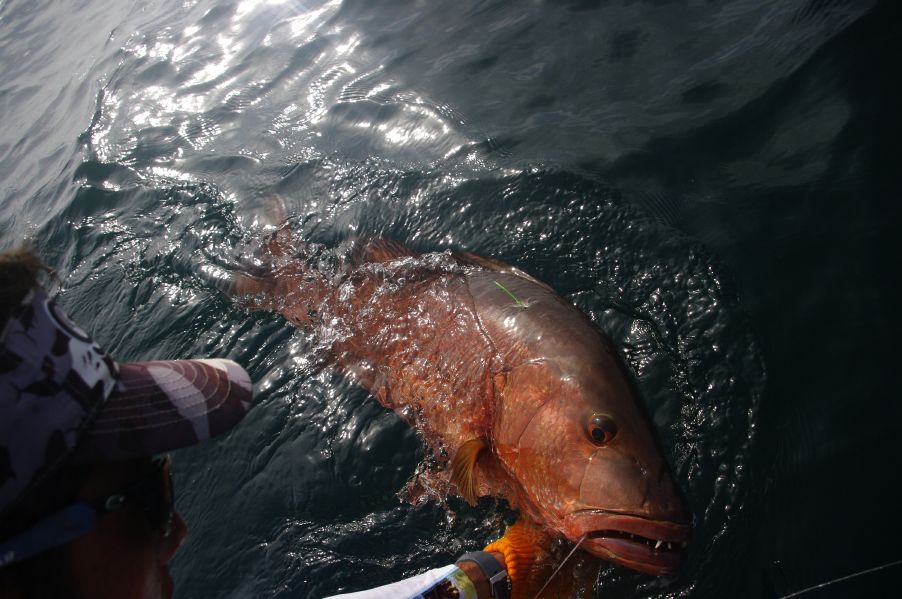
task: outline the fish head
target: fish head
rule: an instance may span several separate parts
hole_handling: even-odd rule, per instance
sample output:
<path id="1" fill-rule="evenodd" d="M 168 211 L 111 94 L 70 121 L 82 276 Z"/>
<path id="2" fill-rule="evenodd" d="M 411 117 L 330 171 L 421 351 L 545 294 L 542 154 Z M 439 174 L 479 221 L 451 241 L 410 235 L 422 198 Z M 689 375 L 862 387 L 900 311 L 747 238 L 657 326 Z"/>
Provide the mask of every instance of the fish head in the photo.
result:
<path id="1" fill-rule="evenodd" d="M 563 371 L 555 361 L 541 360 L 516 367 L 506 374 L 493 442 L 498 456 L 523 491 L 519 502 L 526 505 L 534 518 L 592 554 L 635 570 L 662 576 L 673 575 L 680 565 L 690 532 L 685 504 L 652 433 L 650 424 L 638 405 L 625 377 L 583 377 Z"/>
<path id="2" fill-rule="evenodd" d="M 495 404 L 492 437 L 493 450 L 519 491 L 512 501 L 540 524 L 575 543 L 593 555 L 639 571 L 662 576 L 673 575 L 679 567 L 690 535 L 689 516 L 682 496 L 671 475 L 648 418 L 613 346 L 585 315 L 545 286 L 519 278 L 495 276 L 482 284 L 471 283 L 483 323 L 500 356 L 504 371 L 495 377 Z M 507 295 L 523 300 L 516 305 L 490 288 L 502 284 Z"/>

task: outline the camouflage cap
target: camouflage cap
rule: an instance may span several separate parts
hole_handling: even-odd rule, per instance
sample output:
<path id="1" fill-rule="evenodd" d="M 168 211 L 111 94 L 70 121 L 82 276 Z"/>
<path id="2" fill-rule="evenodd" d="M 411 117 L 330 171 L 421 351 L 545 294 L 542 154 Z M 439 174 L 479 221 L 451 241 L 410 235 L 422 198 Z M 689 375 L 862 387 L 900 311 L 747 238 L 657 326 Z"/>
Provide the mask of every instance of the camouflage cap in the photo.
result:
<path id="1" fill-rule="evenodd" d="M 0 341 L 0 518 L 33 486 L 53 475 L 65 463 L 98 463 L 142 457 L 191 445 L 231 429 L 245 414 L 252 398 L 252 386 L 247 372 L 230 360 L 180 360 L 117 364 L 49 298 L 44 290 L 36 286 L 22 300 L 3 325 Z"/>

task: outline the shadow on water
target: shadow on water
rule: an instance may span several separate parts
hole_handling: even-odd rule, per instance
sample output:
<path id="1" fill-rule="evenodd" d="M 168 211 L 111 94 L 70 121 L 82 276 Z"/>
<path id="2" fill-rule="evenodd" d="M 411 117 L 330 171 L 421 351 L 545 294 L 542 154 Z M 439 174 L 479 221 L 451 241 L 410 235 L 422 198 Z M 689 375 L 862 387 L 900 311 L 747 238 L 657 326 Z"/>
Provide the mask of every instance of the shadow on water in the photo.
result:
<path id="1" fill-rule="evenodd" d="M 902 531 L 887 519 L 899 498 L 891 472 L 900 469 L 899 452 L 893 449 L 898 429 L 898 383 L 890 378 L 900 314 L 886 301 L 888 273 L 900 270 L 894 232 L 900 219 L 895 148 L 902 125 L 896 106 L 902 101 L 902 87 L 893 73 L 902 57 L 898 43 L 902 13 L 897 3 L 887 2 L 834 37 L 797 68 L 735 112 L 686 134 L 653 139 L 641 150 L 608 164 L 587 162 L 582 167 L 628 190 L 629 199 L 707 243 L 738 273 L 745 303 L 758 324 L 763 351 L 769 365 L 768 388 L 760 415 L 760 443 L 768 449 L 758 467 L 766 474 L 755 502 L 762 504 L 757 562 L 763 564 L 763 596 L 782 596 L 824 581 L 892 562 L 901 556 L 894 541 Z M 804 596 L 877 595 L 898 578 L 898 570 L 887 569 L 821 589 Z M 812 3 L 809 8 L 828 8 L 830 3 Z"/>

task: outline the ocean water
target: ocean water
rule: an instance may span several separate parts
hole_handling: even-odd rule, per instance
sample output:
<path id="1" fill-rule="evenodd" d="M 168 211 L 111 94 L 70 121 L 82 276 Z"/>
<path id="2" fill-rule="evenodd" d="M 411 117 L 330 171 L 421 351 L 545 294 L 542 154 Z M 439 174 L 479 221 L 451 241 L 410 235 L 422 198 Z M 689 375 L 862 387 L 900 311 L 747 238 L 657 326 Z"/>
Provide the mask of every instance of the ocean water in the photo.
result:
<path id="1" fill-rule="evenodd" d="M 264 235 L 274 199 L 284 204 L 297 236 L 329 246 L 358 233 L 390 236 L 420 251 L 467 250 L 505 260 L 544 280 L 586 312 L 614 341 L 633 376 L 693 516 L 694 538 L 680 575 L 661 580 L 612 566 L 601 569 L 595 594 L 600 597 L 778 597 L 899 559 L 900 418 L 898 260 L 902 13 L 895 2 L 827 0 L 671 0 L 483 2 L 247 0 L 117 3 L 37 0 L 0 2 L 0 227 L 3 249 L 30 238 L 58 275 L 52 290 L 61 304 L 119 360 L 220 356 L 243 363 L 257 384 L 257 403 L 243 423 L 225 438 L 175 454 L 174 481 L 190 535 L 172 566 L 177 598 L 311 597 L 366 588 L 445 563 L 497 537 L 513 514 L 491 498 L 472 508 L 455 498 L 412 506 L 397 497 L 424 454 L 416 434 L 357 387 L 318 363 L 315 338 L 273 314 L 243 310 L 214 289 L 210 276 L 233 269 Z M 876 596 L 898 586 L 902 569 L 891 567 L 801 595 L 805 597 Z"/>

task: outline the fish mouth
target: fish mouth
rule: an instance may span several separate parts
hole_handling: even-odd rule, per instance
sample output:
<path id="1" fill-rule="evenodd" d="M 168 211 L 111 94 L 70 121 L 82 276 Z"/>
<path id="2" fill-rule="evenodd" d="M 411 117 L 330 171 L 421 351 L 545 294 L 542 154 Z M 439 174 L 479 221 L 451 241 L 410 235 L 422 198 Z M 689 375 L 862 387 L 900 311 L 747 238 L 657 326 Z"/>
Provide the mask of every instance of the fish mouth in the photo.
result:
<path id="1" fill-rule="evenodd" d="M 601 510 L 582 510 L 569 515 L 565 521 L 565 535 L 574 541 L 586 536 L 579 547 L 598 557 L 638 571 L 658 576 L 673 576 L 681 564 L 690 536 L 691 528 L 685 524 L 663 520 L 655 520 L 638 516 L 606 512 Z"/>

